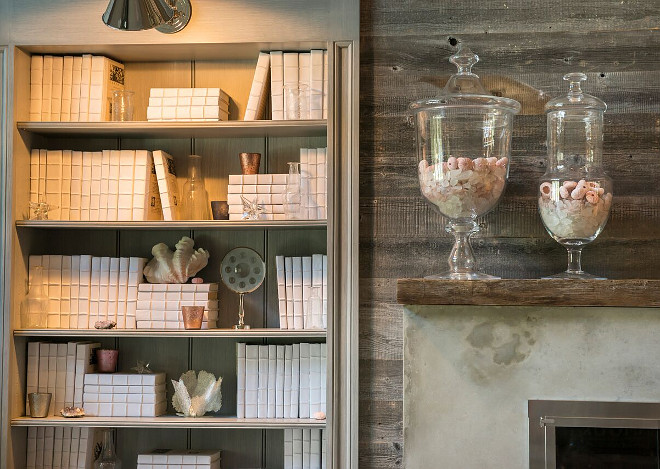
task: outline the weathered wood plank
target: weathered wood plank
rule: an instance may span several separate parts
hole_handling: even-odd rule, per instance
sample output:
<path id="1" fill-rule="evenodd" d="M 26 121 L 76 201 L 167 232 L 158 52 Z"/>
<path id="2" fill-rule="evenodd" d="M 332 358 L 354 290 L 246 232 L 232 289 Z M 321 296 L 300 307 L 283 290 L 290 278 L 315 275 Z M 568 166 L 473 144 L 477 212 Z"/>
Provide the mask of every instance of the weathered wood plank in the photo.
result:
<path id="1" fill-rule="evenodd" d="M 359 467 L 362 469 L 380 469 L 394 467 L 401 467 L 402 464 L 403 450 L 402 442 L 397 442 L 373 443 L 361 441 L 359 445 Z"/>
<path id="2" fill-rule="evenodd" d="M 428 279 L 399 279 L 397 287 L 397 298 L 399 303 L 414 305 L 488 305 L 511 306 L 594 306 L 644 307 L 660 307 L 660 280 L 611 280 L 509 279 L 482 281 L 463 281 Z"/>
<path id="3" fill-rule="evenodd" d="M 403 399 L 403 366 L 402 359 L 360 359 L 360 366 L 361 371 L 360 378 L 360 400 L 383 401 L 399 401 Z M 400 310 L 403 306 L 397 305 Z"/>
<path id="4" fill-rule="evenodd" d="M 372 401 L 371 399 L 359 400 L 360 426 L 360 438 L 364 441 L 370 441 L 375 443 L 394 442 L 392 441 L 403 442 L 403 423 L 402 419 L 403 405 L 403 401 Z"/>
<path id="5" fill-rule="evenodd" d="M 360 308 L 360 320 L 361 328 L 359 336 L 359 348 L 360 358 L 380 360 L 403 360 L 403 317 L 400 305 L 389 303 L 378 303 Z"/>

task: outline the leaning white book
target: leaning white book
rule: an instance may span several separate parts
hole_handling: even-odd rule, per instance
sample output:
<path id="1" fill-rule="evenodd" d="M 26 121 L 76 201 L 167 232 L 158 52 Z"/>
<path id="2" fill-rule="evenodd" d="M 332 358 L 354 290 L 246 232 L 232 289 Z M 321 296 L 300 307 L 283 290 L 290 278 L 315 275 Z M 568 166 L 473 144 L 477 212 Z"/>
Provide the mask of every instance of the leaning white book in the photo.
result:
<path id="1" fill-rule="evenodd" d="M 270 82 L 270 54 L 266 52 L 260 52 L 255 69 L 255 72 L 248 100 L 244 117 L 244 121 L 263 119 L 265 115 L 266 106 L 268 101 L 268 94 Z"/>
<path id="2" fill-rule="evenodd" d="M 43 72 L 44 56 L 35 54 L 31 56 L 31 67 L 30 90 L 30 121 L 41 121 L 42 119 L 41 111 L 42 107 L 42 98 L 43 92 L 42 88 L 43 84 Z"/>
<path id="3" fill-rule="evenodd" d="M 101 343 L 78 343 L 76 351 L 76 363 L 74 387 L 74 405 L 82 408 L 83 402 L 84 375 L 96 371 L 96 358 L 95 360 L 96 349 L 101 347 Z"/>
<path id="4" fill-rule="evenodd" d="M 322 303 L 322 308 L 323 328 L 327 330 L 328 313 L 327 309 L 328 300 L 327 302 L 328 294 L 328 274 L 327 255 L 323 255 L 322 285 L 323 286 Z"/>
<path id="5" fill-rule="evenodd" d="M 169 221 L 180 219 L 179 210 L 180 197 L 179 197 L 175 166 L 173 157 L 164 151 L 158 150 L 153 152 L 154 163 L 157 177 L 164 220 Z"/>
<path id="6" fill-rule="evenodd" d="M 133 208 L 132 219 L 135 221 L 162 220 L 162 208 L 158 185 L 158 181 L 155 170 L 152 152 L 145 150 L 136 150 L 135 168 L 134 175 Z"/>

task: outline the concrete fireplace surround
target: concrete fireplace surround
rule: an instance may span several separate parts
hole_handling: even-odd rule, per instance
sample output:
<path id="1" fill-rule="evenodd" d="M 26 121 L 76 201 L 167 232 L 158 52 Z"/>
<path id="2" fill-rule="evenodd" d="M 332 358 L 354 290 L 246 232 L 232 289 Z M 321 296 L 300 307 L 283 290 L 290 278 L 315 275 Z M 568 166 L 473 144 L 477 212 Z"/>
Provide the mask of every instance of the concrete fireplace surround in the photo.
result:
<path id="1" fill-rule="evenodd" d="M 660 309 L 654 308 L 460 306 L 407 306 L 404 310 L 404 468 L 495 468 L 520 469 L 528 467 L 528 399 L 641 402 L 660 402 Z"/>

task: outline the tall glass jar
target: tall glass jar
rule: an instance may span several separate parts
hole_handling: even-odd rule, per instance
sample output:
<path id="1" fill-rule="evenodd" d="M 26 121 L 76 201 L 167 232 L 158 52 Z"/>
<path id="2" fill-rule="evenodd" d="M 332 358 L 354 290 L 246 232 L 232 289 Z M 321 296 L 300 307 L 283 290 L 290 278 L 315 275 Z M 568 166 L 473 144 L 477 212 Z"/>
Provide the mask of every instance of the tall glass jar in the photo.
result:
<path id="1" fill-rule="evenodd" d="M 21 303 L 20 307 L 21 317 L 21 327 L 26 329 L 41 328 L 47 328 L 48 299 L 43 292 L 43 266 L 37 266 L 32 268 L 32 273 L 29 285 L 28 293 Z"/>
<path id="2" fill-rule="evenodd" d="M 602 100 L 584 93 L 580 84 L 588 78 L 582 73 L 569 73 L 563 77 L 569 84 L 569 93 L 546 103 L 548 166 L 539 183 L 539 213 L 548 233 L 568 250 L 568 266 L 565 272 L 552 276 L 554 278 L 602 278 L 583 272 L 581 264 L 581 255 L 583 247 L 594 240 L 604 228 L 609 215 L 612 199 L 612 181 L 602 168 L 603 120 L 606 105 Z"/>
<path id="3" fill-rule="evenodd" d="M 513 116 L 520 111 L 520 104 L 515 100 L 490 95 L 483 87 L 478 76 L 470 71 L 479 58 L 468 48 L 463 46 L 449 59 L 458 69 L 457 73 L 451 76 L 439 97 L 413 102 L 410 106 L 414 113 L 417 132 L 418 176 L 422 194 L 440 214 L 448 219 L 447 231 L 455 236 L 455 243 L 449 258 L 449 270 L 431 278 L 447 278 L 460 280 L 491 279 L 496 277 L 478 272 L 470 242 L 470 236 L 478 230 L 477 218 L 483 216 L 495 207 L 503 194 L 508 174 Z"/>
<path id="4" fill-rule="evenodd" d="M 210 220 L 210 210 L 208 193 L 205 188 L 201 167 L 202 161 L 202 157 L 198 155 L 189 155 L 189 176 L 183 188 L 182 211 L 184 219 L 193 220 Z"/>
<path id="5" fill-rule="evenodd" d="M 289 171 L 287 178 L 287 182 L 283 196 L 283 208 L 286 219 L 292 220 L 299 219 L 303 219 L 307 218 L 306 209 L 306 194 L 305 194 L 303 177 L 300 170 L 301 164 L 298 162 L 288 162 Z"/>
<path id="6" fill-rule="evenodd" d="M 94 469 L 121 469 L 121 462 L 116 455 L 113 440 L 113 434 L 112 430 L 107 428 L 103 430 L 103 440 L 101 453 L 94 463 Z"/>

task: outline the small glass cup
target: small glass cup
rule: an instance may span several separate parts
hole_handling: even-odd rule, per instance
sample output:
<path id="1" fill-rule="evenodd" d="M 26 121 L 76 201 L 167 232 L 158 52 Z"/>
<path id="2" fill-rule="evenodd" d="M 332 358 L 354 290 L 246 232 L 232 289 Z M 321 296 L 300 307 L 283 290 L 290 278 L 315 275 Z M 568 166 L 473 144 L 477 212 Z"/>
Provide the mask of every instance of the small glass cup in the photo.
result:
<path id="1" fill-rule="evenodd" d="M 189 330 L 197 330 L 201 329 L 203 321 L 204 313 L 204 306 L 182 306 L 182 314 L 184 325 L 184 329 Z"/>
<path id="2" fill-rule="evenodd" d="M 28 398 L 30 413 L 30 417 L 35 418 L 44 418 L 48 416 L 52 397 L 52 393 L 43 393 L 37 392 L 28 394 Z"/>
<path id="3" fill-rule="evenodd" d="M 305 84 L 300 84 L 292 85 L 288 84 L 284 86 L 284 100 L 285 120 L 302 120 L 310 118 L 309 95 L 310 93 L 309 86 Z"/>
<path id="4" fill-rule="evenodd" d="M 124 122 L 133 120 L 134 106 L 133 101 L 134 91 L 118 90 L 112 91 L 111 108 L 111 117 L 112 121 Z"/>

